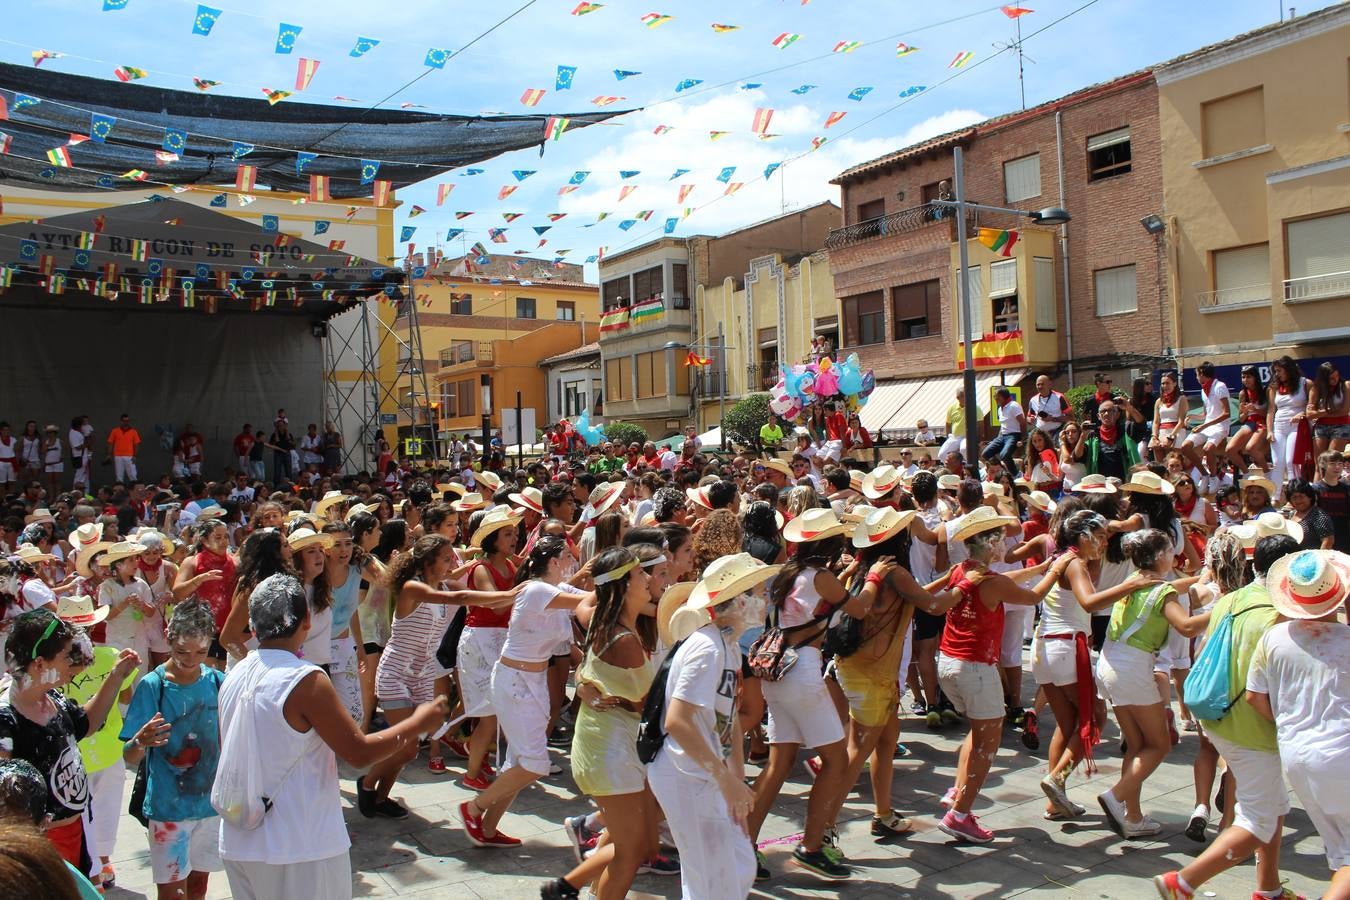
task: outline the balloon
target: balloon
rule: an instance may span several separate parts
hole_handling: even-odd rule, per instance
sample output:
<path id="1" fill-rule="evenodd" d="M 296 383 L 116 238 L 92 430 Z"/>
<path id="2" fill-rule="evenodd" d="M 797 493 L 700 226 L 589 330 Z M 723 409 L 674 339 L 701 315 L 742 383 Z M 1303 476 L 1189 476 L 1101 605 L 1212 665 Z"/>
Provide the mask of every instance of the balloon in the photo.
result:
<path id="1" fill-rule="evenodd" d="M 863 377 L 861 387 L 859 393 L 862 396 L 868 396 L 875 388 L 875 377 L 873 371 L 869 370 Z"/>
<path id="2" fill-rule="evenodd" d="M 853 352 L 847 357 L 846 362 L 852 368 L 861 372 L 861 364 L 856 352 Z"/>
<path id="3" fill-rule="evenodd" d="M 857 404 L 859 408 L 864 407 L 867 403 L 869 398 L 867 394 L 859 394 L 857 397 Z"/>
<path id="4" fill-rule="evenodd" d="M 786 394 L 799 399 L 804 399 L 812 394 L 815 380 L 815 376 L 802 367 L 794 366 L 793 370 L 785 372 L 784 379 L 784 389 Z"/>
<path id="5" fill-rule="evenodd" d="M 826 368 L 822 370 L 815 380 L 815 392 L 818 397 L 828 397 L 832 396 L 838 392 L 838 379 L 836 373 L 833 369 Z"/>
<path id="6" fill-rule="evenodd" d="M 794 419 L 802 410 L 802 404 L 797 398 L 787 394 L 782 394 L 773 397 L 770 402 L 770 408 L 776 414 L 786 419 Z"/>
<path id="7" fill-rule="evenodd" d="M 805 366 L 805 370 L 814 376 L 818 374 L 821 370 L 820 364 L 814 361 Z"/>
<path id="8" fill-rule="evenodd" d="M 861 390 L 863 379 L 861 372 L 848 361 L 835 366 L 833 370 L 837 375 L 837 380 L 839 392 L 849 396 L 856 395 Z"/>
<path id="9" fill-rule="evenodd" d="M 829 371 L 833 365 L 832 360 L 828 357 L 823 357 L 818 364 L 818 372 L 824 372 Z"/>
<path id="10" fill-rule="evenodd" d="M 858 397 L 855 395 L 847 395 L 845 401 L 846 409 L 851 413 L 856 412 L 859 408 Z"/>

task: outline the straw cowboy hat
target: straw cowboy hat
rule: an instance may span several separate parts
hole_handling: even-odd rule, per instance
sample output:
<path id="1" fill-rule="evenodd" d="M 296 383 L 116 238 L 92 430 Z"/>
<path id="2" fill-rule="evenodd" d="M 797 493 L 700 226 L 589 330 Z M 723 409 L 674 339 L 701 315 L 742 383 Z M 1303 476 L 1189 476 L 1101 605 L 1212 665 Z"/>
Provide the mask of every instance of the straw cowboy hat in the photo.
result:
<path id="1" fill-rule="evenodd" d="M 132 541 L 123 541 L 112 544 L 103 554 L 102 564 L 110 567 L 123 560 L 139 556 L 146 552 L 146 547 L 142 544 Z"/>
<path id="2" fill-rule="evenodd" d="M 1121 486 L 1121 491 L 1142 493 L 1161 496 L 1169 496 L 1175 493 L 1175 487 L 1171 482 L 1154 472 L 1147 470 L 1142 470 L 1133 473 L 1129 481 Z"/>
<path id="3" fill-rule="evenodd" d="M 1266 512 L 1258 516 L 1254 521 L 1257 540 L 1267 537 L 1282 535 L 1290 536 L 1295 542 L 1301 542 L 1304 535 L 1304 530 L 1301 524 L 1285 517 L 1278 512 Z"/>
<path id="4" fill-rule="evenodd" d="M 822 540 L 837 535 L 847 535 L 855 526 L 840 521 L 831 508 L 813 508 L 806 510 L 799 516 L 786 524 L 783 530 L 784 539 L 793 543 L 802 543 Z"/>
<path id="5" fill-rule="evenodd" d="M 161 532 L 149 527 L 142 527 L 132 533 L 131 540 L 146 546 L 147 550 L 161 549 L 164 555 L 171 555 L 176 549 L 176 543 Z"/>
<path id="6" fill-rule="evenodd" d="M 292 552 L 299 552 L 313 546 L 317 546 L 326 551 L 334 546 L 335 540 L 332 535 L 318 532 L 306 527 L 301 527 L 290 534 L 286 539 Z"/>
<path id="7" fill-rule="evenodd" d="M 344 518 L 349 522 L 358 515 L 363 513 L 367 514 L 374 515 L 379 508 L 378 504 L 354 503 L 347 511 Z"/>
<path id="8" fill-rule="evenodd" d="M 1249 558 L 1253 556 L 1258 536 L 1254 522 L 1233 525 L 1226 530 L 1239 539 L 1245 556 Z"/>
<path id="9" fill-rule="evenodd" d="M 850 488 L 855 491 L 861 493 L 866 474 L 858 469 L 849 469 L 848 471 L 850 482 Z"/>
<path id="10" fill-rule="evenodd" d="M 1350 592 L 1350 557 L 1334 550 L 1303 550 L 1287 555 L 1274 563 L 1267 574 L 1266 582 L 1271 601 L 1280 614 L 1291 619 L 1319 619 L 1340 607 Z"/>
<path id="11" fill-rule="evenodd" d="M 318 530 L 321 526 L 321 522 L 320 518 L 310 513 L 300 510 L 291 510 L 286 515 L 284 520 L 287 525 L 299 521 L 303 521 L 312 526 L 312 530 Z"/>
<path id="12" fill-rule="evenodd" d="M 339 504 L 349 502 L 355 498 L 340 491 L 328 491 L 320 500 L 315 503 L 312 511 L 314 515 L 327 519 L 328 517 L 328 510 L 332 507 Z"/>
<path id="13" fill-rule="evenodd" d="M 655 514 L 653 511 L 649 510 L 640 518 L 636 524 L 636 527 L 647 527 L 656 525 Z"/>
<path id="14" fill-rule="evenodd" d="M 728 601 L 776 576 L 781 569 L 782 565 L 766 565 L 746 552 L 720 557 L 705 569 L 703 577 L 693 589 L 686 603 L 686 607 L 697 610 L 708 609 Z"/>
<path id="15" fill-rule="evenodd" d="M 57 617 L 66 623 L 83 627 L 91 627 L 104 621 L 110 613 L 110 606 L 96 606 L 93 600 L 86 595 L 62 597 L 57 606 Z"/>
<path id="16" fill-rule="evenodd" d="M 1017 518 L 1013 516 L 999 515 L 992 507 L 980 506 L 963 517 L 960 522 L 958 529 L 950 536 L 950 540 L 960 542 L 987 531 L 1018 524 Z"/>
<path id="17" fill-rule="evenodd" d="M 909 526 L 917 515 L 917 510 L 898 511 L 890 508 L 872 510 L 854 531 L 852 537 L 853 546 L 861 549 L 876 545 L 890 538 Z"/>
<path id="18" fill-rule="evenodd" d="M 461 496 L 465 495 L 468 489 L 465 485 L 455 482 L 447 482 L 443 483 L 439 483 L 435 485 L 435 491 L 442 495 L 447 492 L 453 492 Z"/>
<path id="19" fill-rule="evenodd" d="M 1278 495 L 1278 487 L 1256 466 L 1251 466 L 1247 470 L 1240 482 L 1240 487 L 1244 491 L 1250 486 L 1259 486 L 1264 488 L 1269 496 L 1273 498 Z"/>
<path id="20" fill-rule="evenodd" d="M 1077 493 L 1085 493 L 1104 494 L 1117 493 L 1118 489 L 1107 477 L 1099 474 L 1088 474 L 1069 489 Z"/>
<path id="21" fill-rule="evenodd" d="M 23 544 L 16 549 L 12 557 L 22 562 L 34 565 L 55 560 L 55 555 L 48 553 L 43 553 L 36 545 L 30 544 Z"/>
<path id="22" fill-rule="evenodd" d="M 695 582 L 681 582 L 668 586 L 659 601 L 656 614 L 658 634 L 661 642 L 667 649 L 711 621 L 711 616 L 706 609 L 690 609 L 684 605 L 695 587 Z"/>
<path id="23" fill-rule="evenodd" d="M 848 510 L 840 514 L 839 518 L 842 522 L 856 524 L 862 522 L 868 515 L 876 510 L 877 508 L 865 503 L 858 503 Z"/>
<path id="24" fill-rule="evenodd" d="M 475 473 L 475 480 L 488 488 L 493 492 L 499 489 L 503 483 L 501 477 L 491 470 L 486 470 L 481 472 Z"/>
<path id="25" fill-rule="evenodd" d="M 76 553 L 75 560 L 75 566 L 77 574 L 85 578 L 92 578 L 91 566 L 95 559 L 109 548 L 113 546 L 112 542 L 99 541 L 94 543 L 82 546 Z"/>
<path id="26" fill-rule="evenodd" d="M 708 496 L 708 485 L 704 485 L 699 487 L 686 489 L 685 493 L 688 500 L 692 503 L 707 510 L 712 510 L 713 508 L 711 501 Z"/>
<path id="27" fill-rule="evenodd" d="M 518 493 L 509 493 L 509 499 L 511 503 L 542 515 L 544 513 L 541 489 L 531 486 L 523 489 Z"/>
<path id="28" fill-rule="evenodd" d="M 789 464 L 776 457 L 772 457 L 765 462 L 765 467 L 779 472 L 789 478 L 793 478 L 794 474 Z"/>
<path id="29" fill-rule="evenodd" d="M 85 547 L 101 542 L 103 538 L 103 527 L 95 523 L 88 523 L 78 527 L 69 536 L 69 542 L 74 550 L 79 550 Z"/>
<path id="30" fill-rule="evenodd" d="M 469 492 L 462 495 L 460 499 L 452 502 L 450 505 L 453 510 L 460 512 L 470 512 L 482 508 L 487 505 L 488 501 L 480 494 L 476 492 Z"/>
<path id="31" fill-rule="evenodd" d="M 945 473 L 938 478 L 938 487 L 943 490 L 955 491 L 959 489 L 961 482 L 961 478 L 953 473 Z"/>
<path id="32" fill-rule="evenodd" d="M 865 496 L 871 499 L 880 499 L 884 497 L 902 483 L 902 472 L 892 465 L 882 465 L 873 470 L 863 477 L 861 491 Z"/>
<path id="33" fill-rule="evenodd" d="M 1033 490 L 1027 494 L 1026 501 L 1028 505 L 1047 515 L 1053 515 L 1057 508 L 1057 504 L 1049 496 L 1045 491 Z"/>
<path id="34" fill-rule="evenodd" d="M 224 517 L 226 513 L 224 507 L 217 505 L 212 505 L 201 510 L 196 517 L 196 521 L 201 521 Z"/>
<path id="35" fill-rule="evenodd" d="M 55 518 L 51 511 L 46 508 L 38 508 L 24 518 L 24 524 L 29 525 L 37 523 L 55 523 Z"/>
<path id="36" fill-rule="evenodd" d="M 523 512 L 504 506 L 496 506 L 486 513 L 473 533 L 470 542 L 471 546 L 481 548 L 483 540 L 494 531 L 507 527 L 513 527 L 517 525 L 523 516 Z"/>
<path id="37" fill-rule="evenodd" d="M 1006 490 L 1002 484 L 998 482 L 993 482 L 985 481 L 980 483 L 983 497 L 987 498 L 992 496 L 1002 498 L 1006 497 Z"/>
<path id="38" fill-rule="evenodd" d="M 625 485 L 620 482 L 603 482 L 595 487 L 591 492 L 588 498 L 588 503 L 592 508 L 596 516 L 600 515 L 610 510 L 620 499 Z"/>

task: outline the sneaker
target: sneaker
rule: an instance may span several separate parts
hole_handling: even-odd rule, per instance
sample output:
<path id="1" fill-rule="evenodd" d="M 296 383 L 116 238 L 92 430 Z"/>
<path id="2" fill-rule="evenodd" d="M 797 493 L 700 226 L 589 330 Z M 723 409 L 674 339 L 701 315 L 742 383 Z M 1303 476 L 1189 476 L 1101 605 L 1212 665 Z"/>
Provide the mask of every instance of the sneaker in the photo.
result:
<path id="1" fill-rule="evenodd" d="M 817 757 L 813 756 L 806 759 L 805 764 L 815 779 L 819 776 L 821 768 L 821 760 Z"/>
<path id="2" fill-rule="evenodd" d="M 1099 795 L 1097 799 L 1106 816 L 1107 824 L 1120 837 L 1126 837 L 1123 826 L 1125 818 L 1125 808 L 1109 790 Z"/>
<path id="3" fill-rule="evenodd" d="M 577 900 L 580 892 L 562 878 L 557 878 L 540 887 L 540 900 Z"/>
<path id="4" fill-rule="evenodd" d="M 807 851 L 802 845 L 798 845 L 793 851 L 792 858 L 794 864 L 821 879 L 831 881 L 841 881 L 849 879 L 852 873 L 849 868 L 837 862 L 826 853 L 823 847 L 815 851 Z"/>
<path id="5" fill-rule="evenodd" d="M 467 760 L 469 756 L 468 748 L 462 740 L 442 737 L 439 740 L 440 744 L 454 756 L 459 759 Z"/>
<path id="6" fill-rule="evenodd" d="M 478 777 L 471 777 L 466 774 L 460 780 L 460 786 L 467 790 L 478 792 L 486 790 L 493 783 L 493 778 L 489 776 L 486 765 Z"/>
<path id="7" fill-rule="evenodd" d="M 930 709 L 925 713 L 926 725 L 929 729 L 935 730 L 941 728 L 943 721 L 942 716 L 939 710 L 935 709 Z"/>
<path id="8" fill-rule="evenodd" d="M 550 776 L 561 774 L 563 771 L 562 767 L 554 761 L 550 760 L 549 773 Z"/>
<path id="9" fill-rule="evenodd" d="M 1257 891 L 1252 893 L 1252 900 L 1305 900 L 1304 896 L 1297 894 L 1292 890 L 1284 886 L 1280 895 L 1276 898 L 1268 898 L 1266 894 Z"/>
<path id="10" fill-rule="evenodd" d="M 1153 883 L 1161 900 L 1189 900 L 1193 895 L 1185 891 L 1178 883 L 1179 871 L 1170 871 L 1153 877 Z"/>
<path id="11" fill-rule="evenodd" d="M 830 825 L 824 831 L 822 837 L 822 851 L 837 863 L 841 864 L 847 860 L 846 856 L 839 845 L 839 834 L 836 826 Z"/>
<path id="12" fill-rule="evenodd" d="M 677 857 L 673 857 L 659 854 L 641 862 L 637 874 L 649 874 L 665 876 L 679 876 L 681 872 L 680 862 Z"/>
<path id="13" fill-rule="evenodd" d="M 939 804 L 945 809 L 949 809 L 954 805 L 956 794 L 956 787 L 954 786 L 949 788 L 940 799 Z"/>
<path id="14" fill-rule="evenodd" d="M 1182 730 L 1191 733 L 1198 732 L 1199 728 L 1198 722 L 1193 718 L 1184 718 L 1182 724 Z"/>
<path id="15" fill-rule="evenodd" d="M 902 835 L 910 832 L 914 826 L 909 820 L 894 813 L 892 813 L 885 817 L 873 817 L 871 823 L 871 834 L 876 837 L 892 837 Z"/>
<path id="16" fill-rule="evenodd" d="M 482 831 L 482 820 L 481 813 L 477 814 L 472 813 L 470 800 L 459 804 L 459 811 L 464 830 L 471 842 L 477 846 L 486 846 Z"/>
<path id="17" fill-rule="evenodd" d="M 570 730 L 565 728 L 560 725 L 553 730 L 547 741 L 549 746 L 563 748 L 570 748 L 572 741 L 572 734 Z"/>
<path id="18" fill-rule="evenodd" d="M 1209 809 L 1201 804 L 1194 811 L 1184 832 L 1185 836 L 1195 842 L 1204 842 L 1209 818 Z"/>
<path id="19" fill-rule="evenodd" d="M 772 874 L 767 865 L 767 859 L 763 853 L 757 849 L 755 850 L 756 868 L 755 882 L 759 882 L 767 880 L 771 878 Z"/>
<path id="20" fill-rule="evenodd" d="M 924 716 L 927 712 L 927 704 L 922 700 L 916 700 L 911 705 L 911 711 L 916 715 Z"/>
<path id="21" fill-rule="evenodd" d="M 116 887 L 116 872 L 110 862 L 102 865 L 100 876 L 100 886 L 106 889 L 110 889 Z"/>
<path id="22" fill-rule="evenodd" d="M 1037 715 L 1032 711 L 1026 711 L 1023 717 L 1022 732 L 1021 740 L 1025 748 L 1032 751 L 1038 750 L 1040 745 L 1038 730 Z"/>
<path id="23" fill-rule="evenodd" d="M 903 759 L 911 757 L 911 752 L 905 744 L 901 743 L 897 743 L 896 747 L 893 753 L 893 759 Z"/>
<path id="24" fill-rule="evenodd" d="M 1040 782 L 1040 786 L 1044 794 L 1053 806 L 1057 812 L 1067 815 L 1076 804 L 1072 803 L 1067 795 L 1065 780 L 1047 774 Z"/>
<path id="25" fill-rule="evenodd" d="M 517 847 L 522 845 L 522 840 L 520 839 L 508 836 L 500 831 L 491 837 L 483 836 L 478 846 L 489 848 L 502 848 Z"/>
<path id="26" fill-rule="evenodd" d="M 364 786 L 364 775 L 356 778 L 357 809 L 364 818 L 373 818 L 375 815 L 376 791 Z"/>
<path id="27" fill-rule="evenodd" d="M 428 763 L 428 770 L 434 773 L 441 774 L 446 772 L 447 768 L 443 759 L 439 757 L 432 757 Z"/>
<path id="28" fill-rule="evenodd" d="M 1132 822 L 1123 819 L 1121 823 L 1122 829 L 1122 836 L 1129 840 L 1153 836 L 1161 833 L 1161 825 L 1146 815 L 1137 822 Z"/>
<path id="29" fill-rule="evenodd" d="M 980 826 L 974 814 L 968 814 L 961 820 L 955 810 L 947 812 L 938 827 L 945 833 L 959 840 L 975 843 L 984 844 L 991 842 L 995 836 L 993 832 Z"/>
<path id="30" fill-rule="evenodd" d="M 1167 722 L 1170 741 L 1172 746 L 1177 746 L 1180 742 L 1180 735 L 1177 729 L 1174 711 L 1169 707 L 1167 710 Z"/>
<path id="31" fill-rule="evenodd" d="M 374 811 L 376 816 L 379 817 L 398 820 L 407 818 L 409 814 L 407 809 L 397 802 L 391 799 L 387 798 L 385 800 L 376 802 Z"/>
<path id="32" fill-rule="evenodd" d="M 1084 807 L 1070 800 L 1069 807 L 1065 810 L 1056 809 L 1043 815 L 1044 820 L 1055 822 L 1075 820 L 1082 817 L 1086 811 Z"/>
<path id="33" fill-rule="evenodd" d="M 1024 708 L 1005 705 L 1005 723 L 1015 728 L 1020 727 L 1026 714 Z"/>
<path id="34" fill-rule="evenodd" d="M 583 861 L 583 850 L 585 845 L 592 837 L 585 824 L 586 816 L 580 816 L 566 817 L 563 822 L 563 828 L 578 864 Z"/>

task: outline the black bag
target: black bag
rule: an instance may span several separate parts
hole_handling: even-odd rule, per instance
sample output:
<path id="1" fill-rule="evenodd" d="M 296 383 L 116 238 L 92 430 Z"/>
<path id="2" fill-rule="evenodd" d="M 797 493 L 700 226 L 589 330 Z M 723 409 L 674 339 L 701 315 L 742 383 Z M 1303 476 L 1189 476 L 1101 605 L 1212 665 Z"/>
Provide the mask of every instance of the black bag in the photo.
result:
<path id="1" fill-rule="evenodd" d="M 826 630 L 823 648 L 825 655 L 837 658 L 846 658 L 856 652 L 862 644 L 863 632 L 863 621 L 850 615 L 843 610 L 842 605 L 831 614 Z M 859 595 L 865 584 L 865 578 L 855 576 L 850 588 L 850 594 L 855 597 Z"/>
<path id="2" fill-rule="evenodd" d="M 636 741 L 636 747 L 639 760 L 644 764 L 649 764 L 655 760 L 665 741 L 664 720 L 666 708 L 665 690 L 673 658 L 685 641 L 681 640 L 671 647 L 656 674 L 648 691 L 641 715 Z"/>
<path id="3" fill-rule="evenodd" d="M 456 667 L 457 660 L 458 644 L 466 622 L 468 606 L 461 606 L 457 611 L 441 640 L 436 651 L 436 659 L 441 666 L 447 669 L 452 669 Z"/>

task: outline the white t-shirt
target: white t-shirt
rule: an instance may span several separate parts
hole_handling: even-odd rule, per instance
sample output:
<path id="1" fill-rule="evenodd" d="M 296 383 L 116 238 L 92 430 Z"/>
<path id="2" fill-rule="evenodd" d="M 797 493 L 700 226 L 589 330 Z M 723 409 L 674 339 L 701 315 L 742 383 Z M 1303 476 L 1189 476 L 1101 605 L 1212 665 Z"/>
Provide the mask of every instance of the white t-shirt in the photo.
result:
<path id="1" fill-rule="evenodd" d="M 68 442 L 71 448 L 72 457 L 83 461 L 88 452 L 87 441 L 88 435 L 92 433 L 92 426 L 86 424 L 79 429 L 70 429 L 68 433 Z"/>
<path id="2" fill-rule="evenodd" d="M 248 503 L 253 501 L 255 497 L 255 492 L 254 488 L 247 486 L 241 488 L 236 486 L 231 491 L 227 498 L 231 501 L 238 503 Z"/>
<path id="3" fill-rule="evenodd" d="M 136 576 L 127 585 L 119 584 L 114 578 L 109 578 L 100 584 L 98 600 L 100 606 L 112 606 L 120 604 L 133 595 L 136 599 L 119 614 L 106 620 L 105 643 L 118 649 L 133 649 L 137 646 L 143 614 L 135 602 L 150 605 L 153 600 L 149 585 Z"/>
<path id="4" fill-rule="evenodd" d="M 923 429 L 915 432 L 915 443 L 923 445 L 936 443 L 936 434 L 930 429 Z"/>
<path id="5" fill-rule="evenodd" d="M 732 738 L 737 725 L 735 705 L 736 684 L 741 664 L 740 647 L 733 641 L 727 640 L 715 624 L 709 624 L 695 632 L 680 645 L 673 658 L 666 686 L 667 708 L 674 698 L 698 707 L 695 722 L 708 745 L 718 749 L 723 759 L 730 755 Z M 680 747 L 674 736 L 668 735 L 661 752 L 670 754 L 670 762 L 683 773 L 711 783 L 712 777 Z"/>
<path id="6" fill-rule="evenodd" d="M 1028 424 L 1031 429 L 1038 429 L 1050 435 L 1055 434 L 1066 422 L 1040 418 L 1038 414 L 1044 412 L 1050 416 L 1061 416 L 1068 413 L 1067 404 L 1062 394 L 1052 390 L 1048 397 L 1043 397 L 1038 393 L 1033 394 L 1027 403 L 1030 414 Z"/>
<path id="7" fill-rule="evenodd" d="M 533 581 L 514 600 L 510 625 L 501 656 L 523 662 L 541 662 L 550 659 L 561 643 L 569 641 L 571 636 L 571 609 L 546 609 L 549 603 L 563 590 L 559 587 L 540 581 Z"/>
<path id="8" fill-rule="evenodd" d="M 1023 429 L 1017 420 L 1024 415 L 1022 407 L 1014 400 L 1010 400 L 1007 404 L 999 409 L 999 434 L 1021 434 Z"/>
<path id="9" fill-rule="evenodd" d="M 331 604 L 322 611 L 315 609 L 313 601 L 314 584 L 305 584 L 304 588 L 311 615 L 311 627 L 309 635 L 301 646 L 300 655 L 305 662 L 320 666 L 330 664 L 332 655 L 331 644 L 331 636 L 333 616 L 333 608 Z"/>
<path id="10" fill-rule="evenodd" d="M 933 580 L 937 548 L 936 544 L 931 545 L 915 538 L 911 541 L 910 554 L 910 570 L 920 585 L 924 585 Z M 917 517 L 931 530 L 936 529 L 942 522 L 942 509 L 939 503 L 930 508 L 918 510 Z"/>
<path id="11" fill-rule="evenodd" d="M 1208 392 L 1201 390 L 1204 408 L 1204 422 L 1213 422 L 1217 420 L 1224 423 L 1228 422 L 1231 414 L 1229 406 L 1229 390 L 1223 382 L 1216 379 L 1211 382 Z"/>
<path id="12" fill-rule="evenodd" d="M 301 462 L 306 465 L 322 463 L 322 438 L 317 435 L 312 436 L 307 434 L 299 441 L 299 448 L 301 452 Z"/>
<path id="13" fill-rule="evenodd" d="M 1293 759 L 1310 766 L 1320 766 L 1333 759 L 1345 759 L 1350 752 L 1350 649 L 1350 626 L 1334 622 L 1290 621 L 1275 625 L 1264 634 L 1254 653 L 1246 684 L 1247 690 L 1267 694 L 1275 717 L 1281 758 L 1288 764 Z"/>

